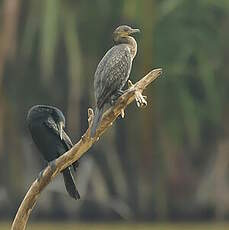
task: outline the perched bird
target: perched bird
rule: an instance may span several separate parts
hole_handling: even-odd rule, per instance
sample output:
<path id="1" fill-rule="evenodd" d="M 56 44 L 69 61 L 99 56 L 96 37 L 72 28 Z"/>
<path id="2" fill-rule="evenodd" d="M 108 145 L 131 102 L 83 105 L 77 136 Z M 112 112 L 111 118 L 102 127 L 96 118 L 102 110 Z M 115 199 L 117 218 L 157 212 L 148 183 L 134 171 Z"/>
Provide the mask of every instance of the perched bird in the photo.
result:
<path id="1" fill-rule="evenodd" d="M 138 29 L 134 29 L 126 25 L 122 25 L 115 29 L 113 36 L 115 44 L 111 49 L 107 51 L 107 52 L 98 65 L 94 77 L 94 88 L 96 103 L 95 114 L 94 119 L 91 130 L 91 137 L 94 137 L 97 127 L 100 121 L 105 108 L 106 104 L 113 104 L 117 99 L 123 92 L 122 89 L 126 83 L 129 77 L 132 65 L 132 62 L 137 52 L 137 44 L 134 38 L 130 36 L 135 33 L 141 31 Z"/>
<path id="2" fill-rule="evenodd" d="M 70 139 L 63 129 L 65 126 L 65 118 L 62 112 L 57 108 L 52 106 L 42 105 L 35 105 L 28 111 L 27 118 L 27 122 L 29 130 L 31 134 L 32 138 L 40 152 L 46 161 L 54 163 L 55 159 L 70 149 L 73 145 Z M 67 168 L 62 171 L 64 179 L 66 189 L 70 196 L 75 199 L 79 199 L 80 197 L 79 193 L 77 190 L 74 178 L 74 172 L 78 166 L 78 162 L 75 162 L 74 164 Z"/>

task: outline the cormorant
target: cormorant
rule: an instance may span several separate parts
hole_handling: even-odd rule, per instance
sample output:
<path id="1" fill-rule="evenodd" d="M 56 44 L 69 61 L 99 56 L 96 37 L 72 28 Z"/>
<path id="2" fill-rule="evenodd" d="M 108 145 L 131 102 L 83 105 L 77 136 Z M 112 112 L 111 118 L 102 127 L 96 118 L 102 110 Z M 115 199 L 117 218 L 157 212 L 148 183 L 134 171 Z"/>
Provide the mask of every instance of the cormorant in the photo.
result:
<path id="1" fill-rule="evenodd" d="M 95 114 L 93 124 L 91 130 L 91 137 L 94 137 L 96 130 L 101 118 L 106 105 L 107 104 L 113 104 L 117 99 L 123 92 L 122 89 L 126 83 L 129 77 L 132 65 L 132 62 L 137 52 L 137 44 L 134 38 L 130 36 L 135 33 L 141 31 L 138 29 L 134 29 L 126 25 L 122 25 L 115 29 L 113 36 L 115 44 L 111 49 L 107 51 L 107 52 L 98 65 L 94 77 L 94 89 L 95 93 L 96 105 Z"/>
<path id="2" fill-rule="evenodd" d="M 42 105 L 35 105 L 28 111 L 27 118 L 27 122 L 32 138 L 40 152 L 46 161 L 52 162 L 61 155 L 70 149 L 73 145 L 70 139 L 63 129 L 65 126 L 65 118 L 62 112 L 57 108 L 52 106 Z M 70 196 L 75 199 L 79 199 L 80 197 L 79 193 L 77 190 L 74 178 L 74 172 L 78 166 L 78 160 L 74 164 L 67 168 L 62 171 L 64 179 L 66 189 Z"/>

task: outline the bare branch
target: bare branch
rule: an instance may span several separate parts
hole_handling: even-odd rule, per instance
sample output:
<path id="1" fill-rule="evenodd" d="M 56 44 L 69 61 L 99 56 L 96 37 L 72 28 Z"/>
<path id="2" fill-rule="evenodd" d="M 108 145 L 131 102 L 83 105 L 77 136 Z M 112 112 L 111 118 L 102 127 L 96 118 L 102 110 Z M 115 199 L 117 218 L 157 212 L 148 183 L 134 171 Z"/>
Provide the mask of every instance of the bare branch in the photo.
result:
<path id="1" fill-rule="evenodd" d="M 106 111 L 103 116 L 99 126 L 96 131 L 95 137 L 93 138 L 90 137 L 90 132 L 94 115 L 93 111 L 90 107 L 88 110 L 88 120 L 89 126 L 87 130 L 80 140 L 67 152 L 61 156 L 56 160 L 56 170 L 53 172 L 49 165 L 45 169 L 42 176 L 39 181 L 35 180 L 28 191 L 23 200 L 19 208 L 11 228 L 11 230 L 24 230 L 26 226 L 30 213 L 35 205 L 40 194 L 43 190 L 57 175 L 59 173 L 64 169 L 80 158 L 95 142 L 99 140 L 100 136 L 108 129 L 119 115 L 124 116 L 124 111 L 128 104 L 136 100 L 138 107 L 142 107 L 147 106 L 146 97 L 142 95 L 143 90 L 154 80 L 162 74 L 162 68 L 153 70 L 135 84 L 128 82 L 129 88 L 122 96 L 120 96 L 115 105 Z"/>

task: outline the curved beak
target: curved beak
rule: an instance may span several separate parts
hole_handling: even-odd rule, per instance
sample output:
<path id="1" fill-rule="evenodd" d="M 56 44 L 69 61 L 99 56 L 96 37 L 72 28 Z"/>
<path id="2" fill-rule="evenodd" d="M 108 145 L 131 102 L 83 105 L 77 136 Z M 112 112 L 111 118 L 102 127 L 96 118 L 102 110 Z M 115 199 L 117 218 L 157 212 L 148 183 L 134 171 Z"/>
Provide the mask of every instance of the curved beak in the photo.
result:
<path id="1" fill-rule="evenodd" d="M 61 141 L 63 137 L 63 131 L 64 123 L 62 121 L 57 124 L 57 125 L 59 132 L 60 136 Z"/>
<path id="2" fill-rule="evenodd" d="M 140 30 L 138 29 L 132 29 L 130 33 L 132 34 L 135 33 L 140 33 Z"/>

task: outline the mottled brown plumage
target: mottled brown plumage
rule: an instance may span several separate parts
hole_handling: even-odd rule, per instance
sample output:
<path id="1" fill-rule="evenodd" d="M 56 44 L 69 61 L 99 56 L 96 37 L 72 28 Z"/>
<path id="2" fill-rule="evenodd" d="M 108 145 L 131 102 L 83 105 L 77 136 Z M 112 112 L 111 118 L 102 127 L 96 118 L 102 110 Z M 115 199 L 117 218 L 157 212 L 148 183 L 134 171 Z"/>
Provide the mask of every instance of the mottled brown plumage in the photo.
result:
<path id="1" fill-rule="evenodd" d="M 137 44 L 134 38 L 129 35 L 140 31 L 137 29 L 133 29 L 128 26 L 124 25 L 119 27 L 113 32 L 115 45 L 107 52 L 98 65 L 94 77 L 94 87 L 96 103 L 95 115 L 91 131 L 91 136 L 94 137 L 96 130 L 101 118 L 106 104 L 110 104 L 114 102 L 122 93 L 122 89 L 126 83 L 129 77 L 132 65 L 132 62 L 137 52 Z"/>

